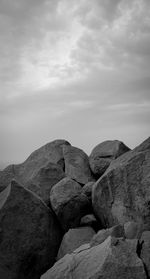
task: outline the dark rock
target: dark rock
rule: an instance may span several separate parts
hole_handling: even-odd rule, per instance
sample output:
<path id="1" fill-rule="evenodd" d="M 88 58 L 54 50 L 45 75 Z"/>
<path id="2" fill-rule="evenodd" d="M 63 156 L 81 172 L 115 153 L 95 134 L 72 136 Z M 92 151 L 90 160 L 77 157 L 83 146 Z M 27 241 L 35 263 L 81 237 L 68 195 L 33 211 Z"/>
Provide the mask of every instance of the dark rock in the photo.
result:
<path id="1" fill-rule="evenodd" d="M 82 217 L 80 222 L 80 226 L 90 226 L 96 231 L 98 231 L 100 229 L 100 225 L 98 221 L 94 215 L 93 214 L 89 214 L 87 215 L 86 215 Z"/>
<path id="2" fill-rule="evenodd" d="M 142 233 L 142 235 L 140 239 L 140 243 L 142 247 L 141 251 L 140 256 L 145 266 L 147 273 L 149 279 L 150 277 L 150 231 L 146 231 Z"/>
<path id="3" fill-rule="evenodd" d="M 103 227 L 110 227 L 116 224 L 123 224 L 129 221 L 134 221 L 141 224 L 146 225 L 149 230 L 150 226 L 150 175 L 149 177 L 150 169 L 150 150 L 148 149 L 138 152 L 136 147 L 136 149 L 126 153 L 114 160 L 106 171 L 101 178 L 97 181 L 93 187 L 92 200 L 93 207 L 95 214 L 101 221 Z"/>
<path id="4" fill-rule="evenodd" d="M 108 140 L 110 141 L 105 141 L 99 144 L 93 149 L 89 158 L 90 166 L 92 171 L 97 178 L 99 178 L 106 170 L 109 166 L 112 161 L 126 152 L 130 150 L 127 146 L 123 143 L 117 140 Z"/>
<path id="5" fill-rule="evenodd" d="M 92 195 L 92 189 L 94 185 L 95 182 L 90 182 L 86 183 L 82 188 L 82 191 L 88 198 L 91 203 Z"/>
<path id="6" fill-rule="evenodd" d="M 0 193 L 0 278 L 5 279 L 39 279 L 41 274 L 53 265 L 61 240 L 61 233 L 56 218 L 52 212 L 36 195 L 20 186 L 14 180 L 4 191 Z"/>
<path id="7" fill-rule="evenodd" d="M 65 256 L 61 259 L 49 270 L 40 278 L 43 279 L 68 279 L 72 278 L 77 279 L 111 279 L 146 279 L 146 276 L 143 264 L 140 258 L 139 259 L 136 252 L 137 246 L 137 240 L 126 240 L 109 237 L 103 243 L 97 246 L 93 247 L 89 249 L 87 244 L 82 246 L 71 254 Z"/>
<path id="8" fill-rule="evenodd" d="M 94 236 L 95 232 L 91 227 L 84 227 L 80 228 L 70 229 L 69 230 L 64 236 L 59 249 L 57 258 L 58 260 L 64 256 L 64 255 L 72 253 L 73 251 L 82 245 L 86 243 L 89 243 L 92 237 Z"/>
<path id="9" fill-rule="evenodd" d="M 84 185 L 90 181 L 95 181 L 95 180 L 92 175 L 89 164 L 89 159 L 85 152 L 78 148 L 71 146 L 65 146 L 63 150 L 64 150 L 65 169 L 65 172 L 67 176 L 73 179 L 79 183 Z"/>
<path id="10" fill-rule="evenodd" d="M 50 199 L 51 205 L 54 211 L 57 216 L 60 223 L 63 229 L 66 231 L 70 228 L 77 227 L 80 223 L 80 221 L 81 217 L 90 212 L 91 208 L 88 200 L 86 196 L 82 193 L 82 189 L 80 185 L 76 182 L 73 180 L 69 178 L 64 178 L 59 182 L 55 185 L 53 187 L 50 194 Z"/>

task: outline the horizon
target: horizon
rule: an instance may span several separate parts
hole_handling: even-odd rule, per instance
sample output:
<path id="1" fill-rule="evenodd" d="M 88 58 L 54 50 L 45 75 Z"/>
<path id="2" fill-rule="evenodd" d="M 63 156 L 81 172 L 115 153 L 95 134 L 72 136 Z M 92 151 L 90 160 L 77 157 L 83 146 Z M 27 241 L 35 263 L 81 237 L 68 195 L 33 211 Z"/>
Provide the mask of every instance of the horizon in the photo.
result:
<path id="1" fill-rule="evenodd" d="M 9 164 L 15 164 L 23 162 L 33 151 L 57 138 L 63 138 L 69 141 L 72 145 L 82 149 L 89 155 L 95 146 L 103 141 L 116 139 L 122 141 L 132 149 L 149 137 L 150 125 L 150 14 L 150 0 L 108 0 L 104 1 L 100 0 L 82 0 L 78 1 L 72 0 L 13 0 L 0 0 L 0 7 L 0 123 L 1 129 L 0 152 L 0 169 L 5 167 Z"/>

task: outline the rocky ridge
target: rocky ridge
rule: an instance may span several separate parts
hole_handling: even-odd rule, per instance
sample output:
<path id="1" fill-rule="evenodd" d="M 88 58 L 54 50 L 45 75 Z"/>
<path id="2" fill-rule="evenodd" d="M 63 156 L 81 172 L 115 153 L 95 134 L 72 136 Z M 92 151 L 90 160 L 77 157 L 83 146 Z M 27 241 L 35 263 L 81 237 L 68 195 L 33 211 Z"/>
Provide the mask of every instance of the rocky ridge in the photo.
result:
<path id="1" fill-rule="evenodd" d="M 47 144 L 35 151 L 21 164 L 9 166 L 0 172 L 0 279 L 67 279 L 71 278 L 90 279 L 110 278 L 115 279 L 150 279 L 150 152 L 150 137 L 134 149 L 130 150 L 123 142 L 117 140 L 100 143 L 92 150 L 90 157 L 82 150 L 73 146 L 66 140 L 56 140 Z"/>

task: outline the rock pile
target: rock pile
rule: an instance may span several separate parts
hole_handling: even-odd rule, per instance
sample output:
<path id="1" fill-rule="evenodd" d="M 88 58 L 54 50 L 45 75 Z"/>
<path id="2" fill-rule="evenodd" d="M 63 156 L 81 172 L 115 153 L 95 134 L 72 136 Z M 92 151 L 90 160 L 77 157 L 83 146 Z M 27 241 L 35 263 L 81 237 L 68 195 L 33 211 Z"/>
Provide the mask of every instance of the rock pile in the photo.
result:
<path id="1" fill-rule="evenodd" d="M 0 278 L 5 279 L 67 279 L 71 278 L 90 279 L 111 279 L 150 279 L 150 137 L 132 151 L 125 144 L 119 141 L 108 141 L 98 144 L 92 151 L 89 157 L 81 149 L 74 147 L 68 142 L 64 140 L 56 140 L 33 152 L 22 164 L 9 166 L 0 172 Z"/>

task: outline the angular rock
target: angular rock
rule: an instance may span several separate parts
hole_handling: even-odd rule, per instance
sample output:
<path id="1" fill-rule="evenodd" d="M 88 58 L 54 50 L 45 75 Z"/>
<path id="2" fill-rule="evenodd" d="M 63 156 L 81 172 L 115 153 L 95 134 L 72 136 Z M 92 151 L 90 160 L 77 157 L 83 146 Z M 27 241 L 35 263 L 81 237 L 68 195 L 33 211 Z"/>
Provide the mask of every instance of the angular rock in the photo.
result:
<path id="1" fill-rule="evenodd" d="M 80 223 L 80 221 L 81 217 L 90 212 L 91 208 L 88 200 L 86 196 L 82 193 L 82 189 L 80 185 L 76 182 L 73 180 L 69 178 L 64 178 L 59 182 L 51 188 L 50 199 L 51 205 L 54 211 L 57 216 L 60 223 L 63 229 L 66 231 L 70 228 L 77 227 Z"/>
<path id="2" fill-rule="evenodd" d="M 49 195 L 50 197 L 50 191 L 52 187 L 65 177 L 65 174 L 60 166 L 56 164 L 50 163 L 49 163 L 43 167 L 39 170 L 33 174 L 32 179 L 26 182 L 25 187 L 29 189 L 34 192 L 41 197 L 44 202 L 49 206 L 50 204 Z"/>
<path id="3" fill-rule="evenodd" d="M 92 189 L 94 185 L 95 182 L 90 182 L 86 183 L 82 188 L 82 191 L 88 198 L 91 203 L 92 195 Z"/>
<path id="4" fill-rule="evenodd" d="M 106 170 L 112 161 L 126 152 L 130 150 L 124 143 L 117 140 L 108 140 L 110 141 L 105 141 L 97 145 L 92 151 L 89 158 L 90 166 L 92 171 L 97 178 L 99 178 Z"/>
<path id="5" fill-rule="evenodd" d="M 37 150 L 32 153 L 27 159 L 26 161 L 21 164 L 15 165 L 11 165 L 4 169 L 0 174 L 0 191 L 7 187 L 9 183 L 10 183 L 12 179 L 15 179 L 16 181 L 24 186 L 28 183 L 28 181 L 32 180 L 33 176 L 35 177 L 35 173 L 38 173 L 40 170 L 42 168 L 49 163 L 51 163 L 56 164 L 60 166 L 64 169 L 63 147 L 71 144 L 64 140 L 55 140 L 43 146 Z"/>
<path id="6" fill-rule="evenodd" d="M 63 149 L 64 153 L 65 167 L 65 171 L 66 175 L 72 179 L 73 179 L 79 183 L 84 185 L 90 181 L 95 181 L 95 179 L 93 177 L 91 172 L 89 163 L 89 159 L 85 152 L 78 148 L 71 146 L 65 146 Z"/>
<path id="7" fill-rule="evenodd" d="M 95 184 L 93 188 L 92 197 L 92 203 L 95 215 L 101 220 L 103 227 L 110 227 L 116 224 L 123 224 L 127 222 L 132 220 L 145 226 L 146 224 L 148 231 L 150 228 L 150 175 L 149 177 L 150 169 L 150 148 L 139 152 L 137 147 L 135 150 L 126 153 L 114 160 L 106 171 L 103 175 Z"/>
<path id="8" fill-rule="evenodd" d="M 141 237 L 140 239 L 140 243 L 142 247 L 140 255 L 140 257 L 142 260 L 145 266 L 147 273 L 147 274 L 149 277 L 150 279 L 150 231 L 146 231 L 144 232 L 143 232 Z"/>
<path id="9" fill-rule="evenodd" d="M 136 253 L 137 245 L 137 240 L 125 240 L 108 237 L 103 243 L 97 246 L 93 247 L 89 249 L 87 244 L 82 246 L 77 250 L 73 253 L 64 257 L 60 260 L 49 270 L 40 278 L 42 279 L 68 279 L 72 278 L 77 279 L 123 279 L 146 279 L 146 276 L 143 264 L 140 258 L 139 259 Z"/>
<path id="10" fill-rule="evenodd" d="M 59 226 L 53 213 L 36 195 L 22 187 L 14 181 L 3 191 L 0 194 L 0 278 L 5 279 L 39 279 L 40 275 L 54 264 L 61 239 L 61 234 Z"/>
<path id="11" fill-rule="evenodd" d="M 90 246 L 92 247 L 100 244 L 106 240 L 109 236 L 119 238 L 124 237 L 124 227 L 120 225 L 116 225 L 111 228 L 105 230 L 105 229 L 98 231 L 98 233 L 91 239 Z"/>
<path id="12" fill-rule="evenodd" d="M 82 245 L 90 242 L 90 241 L 95 234 L 95 231 L 90 227 L 83 227 L 81 228 L 69 229 L 69 230 L 64 236 L 62 241 L 58 252 L 57 259 L 58 260 L 64 256 L 64 255 L 72 253 L 74 250 L 78 248 Z"/>

